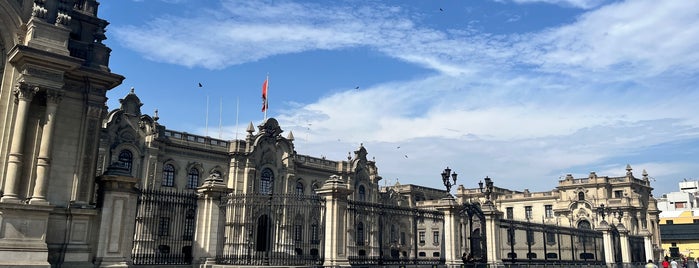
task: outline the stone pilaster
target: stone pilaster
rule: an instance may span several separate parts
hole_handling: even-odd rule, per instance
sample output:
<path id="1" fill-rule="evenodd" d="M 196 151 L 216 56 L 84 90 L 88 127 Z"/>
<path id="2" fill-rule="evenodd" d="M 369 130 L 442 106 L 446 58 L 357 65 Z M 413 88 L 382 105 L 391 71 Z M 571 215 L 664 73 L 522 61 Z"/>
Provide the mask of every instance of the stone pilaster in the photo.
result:
<path id="1" fill-rule="evenodd" d="M 133 243 L 138 194 L 135 187 L 138 181 L 138 179 L 131 176 L 127 169 L 121 166 L 110 166 L 104 174 L 97 179 L 100 184 L 102 209 L 100 217 L 100 225 L 98 244 L 95 260 L 96 267 L 127 267 L 131 261 L 131 251 Z"/>
<path id="2" fill-rule="evenodd" d="M 30 103 L 36 93 L 40 89 L 24 83 L 20 83 L 15 90 L 15 94 L 17 103 L 17 108 L 15 116 L 15 122 L 13 130 L 9 156 L 7 170 L 3 192 L 3 196 L 0 200 L 0 202 L 7 202 L 18 203 L 22 201 L 18 197 L 18 186 L 21 174 L 21 170 L 23 163 L 23 145 L 24 141 L 26 124 Z"/>
<path id="3" fill-rule="evenodd" d="M 619 224 L 618 223 L 617 228 L 619 232 L 619 236 L 621 247 L 622 262 L 625 263 L 631 263 L 631 250 L 629 240 L 629 231 L 625 228 L 623 224 Z"/>
<path id="4" fill-rule="evenodd" d="M 485 225 L 486 245 L 486 249 L 487 263 L 492 267 L 498 267 L 502 264 L 501 257 L 501 251 L 499 246 L 501 245 L 501 240 L 500 233 L 498 227 L 498 222 L 502 217 L 503 213 L 497 210 L 496 206 L 490 201 L 485 202 L 481 208 L 483 212 L 485 220 Z"/>
<path id="5" fill-rule="evenodd" d="M 58 104 L 61 100 L 61 96 L 57 91 L 49 90 L 46 95 L 47 99 L 46 107 L 45 122 L 42 131 L 42 135 L 39 152 L 37 159 L 36 170 L 36 179 L 33 194 L 30 201 L 31 204 L 47 204 L 46 194 L 49 179 L 50 161 L 50 155 L 51 151 L 54 125 L 55 125 L 55 116 Z"/>
<path id="6" fill-rule="evenodd" d="M 655 260 L 653 252 L 652 242 L 651 233 L 645 228 L 640 231 L 640 235 L 644 237 L 644 242 L 645 260 Z"/>
<path id="7" fill-rule="evenodd" d="M 601 231 L 603 235 L 603 246 L 604 260 L 607 265 L 611 265 L 615 263 L 614 256 L 614 249 L 611 231 L 611 227 L 609 225 L 606 221 L 602 220 L 599 225 L 596 229 L 597 231 Z"/>
<path id="8" fill-rule="evenodd" d="M 451 196 L 439 200 L 437 205 L 433 207 L 444 214 L 444 228 L 443 232 L 444 236 L 444 255 L 446 267 L 457 267 L 464 262 L 461 259 L 459 244 L 459 220 L 457 216 L 458 210 L 458 205 L 455 199 Z"/>
<path id="9" fill-rule="evenodd" d="M 197 190 L 199 194 L 197 213 L 197 220 L 194 240 L 193 261 L 201 267 L 209 267 L 215 264 L 215 259 L 219 252 L 219 239 L 224 239 L 224 219 L 221 210 L 221 199 L 230 192 L 221 178 L 217 176 L 209 176 Z"/>
<path id="10" fill-rule="evenodd" d="M 347 185 L 339 176 L 333 175 L 327 180 L 323 186 L 315 192 L 326 200 L 325 223 L 324 251 L 325 253 L 323 266 L 328 267 L 350 267 L 346 245 L 346 223 L 347 197 L 352 191 L 348 189 Z"/>

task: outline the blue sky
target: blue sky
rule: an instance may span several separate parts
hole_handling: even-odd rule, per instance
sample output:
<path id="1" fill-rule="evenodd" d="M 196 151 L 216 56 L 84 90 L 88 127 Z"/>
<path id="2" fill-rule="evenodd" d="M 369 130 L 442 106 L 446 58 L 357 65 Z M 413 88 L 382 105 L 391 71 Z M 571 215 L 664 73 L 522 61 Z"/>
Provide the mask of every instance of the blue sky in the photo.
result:
<path id="1" fill-rule="evenodd" d="M 127 77 L 122 85 L 108 92 L 110 111 L 134 87 L 143 104 L 144 114 L 159 109 L 160 123 L 170 129 L 228 139 L 243 135 L 248 123 L 261 124 L 261 84 L 269 73 L 269 116 L 277 118 L 286 133 L 293 131 L 297 153 L 342 160 L 362 142 L 377 163 L 385 183 L 413 183 L 441 188 L 440 173 L 447 165 L 460 174 L 457 183 L 476 188 L 478 180 L 489 175 L 499 187 L 545 191 L 556 187 L 558 179 L 568 173 L 581 178 L 594 170 L 598 175 L 623 176 L 629 163 L 638 178 L 644 168 L 651 175 L 655 195 L 677 190 L 681 179 L 699 177 L 699 118 L 697 114 L 699 74 L 699 1 L 514 0 L 330 1 L 142 0 L 138 1 L 101 1 L 99 16 L 109 21 L 106 43 L 112 48 L 110 69 Z M 236 102 L 239 123 L 236 127 Z"/>

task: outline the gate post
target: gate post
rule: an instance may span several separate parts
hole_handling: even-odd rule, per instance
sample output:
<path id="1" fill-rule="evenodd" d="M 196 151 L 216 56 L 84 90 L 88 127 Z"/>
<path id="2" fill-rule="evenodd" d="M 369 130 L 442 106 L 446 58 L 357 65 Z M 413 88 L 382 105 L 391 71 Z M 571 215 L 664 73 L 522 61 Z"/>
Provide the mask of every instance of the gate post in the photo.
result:
<path id="1" fill-rule="evenodd" d="M 614 247 L 612 239 L 611 228 L 606 221 L 602 220 L 599 225 L 596 229 L 597 231 L 601 231 L 603 235 L 603 250 L 605 262 L 609 268 L 615 263 L 614 256 Z"/>
<path id="2" fill-rule="evenodd" d="M 352 192 L 344 181 L 338 175 L 332 175 L 325 183 L 322 187 L 316 190 L 317 194 L 326 199 L 325 207 L 324 258 L 323 266 L 328 267 L 350 267 L 348 258 L 346 242 L 346 230 L 351 227 L 345 226 L 346 222 L 345 216 L 346 216 L 348 201 L 348 195 Z"/>
<path id="3" fill-rule="evenodd" d="M 138 179 L 133 177 L 126 167 L 115 165 L 108 167 L 105 173 L 98 178 L 100 193 L 100 198 L 97 202 L 102 206 L 100 218 L 98 245 L 95 259 L 98 267 L 128 267 L 131 262 L 131 258 L 136 218 L 138 194 L 135 187 Z"/>
<path id="4" fill-rule="evenodd" d="M 622 258 L 622 262 L 626 264 L 631 262 L 631 252 L 629 240 L 629 234 L 628 236 L 629 231 L 625 228 L 623 224 L 619 223 L 617 226 L 617 228 L 619 232 L 621 248 Z"/>
<path id="5" fill-rule="evenodd" d="M 643 228 L 640 232 L 644 239 L 644 241 L 645 261 L 650 260 L 655 260 L 653 252 L 651 237 L 651 233 L 645 228 Z"/>
<path id="6" fill-rule="evenodd" d="M 456 216 L 458 208 L 455 200 L 452 196 L 440 199 L 434 207 L 436 209 L 444 214 L 444 242 L 443 244 L 445 263 L 448 267 L 458 267 L 458 265 L 463 264 L 461 257 L 459 245 L 460 239 L 458 235 L 460 233 L 459 228 L 459 221 Z"/>
<path id="7" fill-rule="evenodd" d="M 196 229 L 194 239 L 193 262 L 201 267 L 209 267 L 215 263 L 216 258 L 219 253 L 219 239 L 223 239 L 224 235 L 223 229 L 224 225 L 225 215 L 222 215 L 220 208 L 221 202 L 221 198 L 230 192 L 221 178 L 215 175 L 210 175 L 197 190 L 199 197 L 197 204 L 197 216 Z"/>
<path id="8" fill-rule="evenodd" d="M 485 220 L 486 245 L 487 261 L 490 267 L 498 267 L 502 264 L 500 251 L 501 240 L 500 235 L 499 224 L 498 224 L 503 214 L 502 212 L 498 211 L 494 204 L 489 200 L 488 200 L 483 204 L 481 209 L 483 212 Z"/>

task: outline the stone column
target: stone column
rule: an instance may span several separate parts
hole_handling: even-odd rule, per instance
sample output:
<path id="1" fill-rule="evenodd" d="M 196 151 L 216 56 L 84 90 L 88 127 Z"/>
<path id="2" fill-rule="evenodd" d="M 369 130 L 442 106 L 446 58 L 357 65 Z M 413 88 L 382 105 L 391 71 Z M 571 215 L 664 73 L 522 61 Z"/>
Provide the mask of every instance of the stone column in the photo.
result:
<path id="1" fill-rule="evenodd" d="M 346 244 L 346 230 L 353 227 L 345 226 L 346 222 L 347 198 L 352 191 L 348 189 L 347 184 L 338 176 L 332 175 L 316 193 L 325 199 L 325 212 L 324 261 L 323 266 L 328 267 L 349 267 L 350 265 L 348 260 Z"/>
<path id="2" fill-rule="evenodd" d="M 198 201 L 196 229 L 194 238 L 193 261 L 203 267 L 214 265 L 216 256 L 219 254 L 219 239 L 223 239 L 224 235 L 225 215 L 221 213 L 221 199 L 230 192 L 223 181 L 219 176 L 213 175 L 207 178 L 204 182 L 197 190 L 200 196 Z"/>
<path id="3" fill-rule="evenodd" d="M 461 259 L 459 244 L 459 220 L 457 216 L 458 210 L 457 204 L 454 198 L 450 196 L 439 200 L 437 205 L 433 207 L 444 214 L 444 244 L 443 242 L 445 263 L 449 267 L 457 267 L 464 262 Z"/>
<path id="4" fill-rule="evenodd" d="M 621 246 L 622 260 L 623 263 L 631 263 L 631 251 L 629 241 L 629 231 L 625 228 L 623 224 L 619 223 L 617 227 L 620 237 L 619 236 Z"/>
<path id="5" fill-rule="evenodd" d="M 605 263 L 609 266 L 615 264 L 614 255 L 614 250 L 611 232 L 611 229 L 609 225 L 606 221 L 602 220 L 599 225 L 595 230 L 603 232 L 603 250 Z"/>
<path id="6" fill-rule="evenodd" d="M 498 221 L 502 218 L 503 212 L 498 211 L 492 201 L 488 201 L 481 206 L 485 220 L 486 249 L 487 263 L 492 267 L 499 267 L 502 265 L 501 250 L 500 251 L 501 240 Z"/>
<path id="7" fill-rule="evenodd" d="M 3 192 L 3 196 L 0 200 L 0 202 L 11 202 L 18 203 L 21 201 L 18 197 L 18 185 L 21 173 L 23 153 L 23 145 L 25 134 L 25 129 L 29 107 L 31 101 L 35 94 L 40 89 L 37 87 L 32 87 L 26 84 L 22 83 L 15 89 L 16 100 L 18 103 L 15 117 L 15 121 L 10 148 L 7 170 Z"/>
<path id="8" fill-rule="evenodd" d="M 95 259 L 95 264 L 99 267 L 128 267 L 131 262 L 131 255 L 135 226 L 135 220 L 137 212 L 137 204 L 138 194 L 135 187 L 137 183 L 138 179 L 131 176 L 127 168 L 120 166 L 110 166 L 104 174 L 98 178 L 102 195 L 100 199 L 102 209 L 100 217 L 98 243 Z"/>
<path id="9" fill-rule="evenodd" d="M 651 233 L 645 228 L 644 228 L 640 231 L 640 235 L 644 236 L 644 241 L 645 261 L 650 260 L 655 260 L 653 252 Z"/>
<path id="10" fill-rule="evenodd" d="M 47 185 L 48 187 L 50 164 L 50 157 L 54 125 L 55 125 L 55 116 L 58 104 L 61 99 L 61 95 L 56 91 L 50 89 L 47 93 L 45 123 L 43 127 L 39 152 L 37 159 L 36 170 L 36 179 L 33 194 L 30 201 L 31 204 L 47 204 L 46 195 Z"/>

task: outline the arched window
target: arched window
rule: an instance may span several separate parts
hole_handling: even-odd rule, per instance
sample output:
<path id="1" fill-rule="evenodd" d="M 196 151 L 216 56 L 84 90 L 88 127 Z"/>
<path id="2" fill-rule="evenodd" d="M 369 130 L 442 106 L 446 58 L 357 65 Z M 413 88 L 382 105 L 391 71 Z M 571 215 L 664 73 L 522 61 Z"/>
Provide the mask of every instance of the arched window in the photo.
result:
<path id="1" fill-rule="evenodd" d="M 162 182 L 162 186 L 173 187 L 174 185 L 175 169 L 173 165 L 171 164 L 165 164 L 163 167 Z"/>
<path id="2" fill-rule="evenodd" d="M 360 185 L 358 188 L 358 201 L 365 201 L 366 199 L 366 194 L 365 189 L 363 185 Z"/>
<path id="3" fill-rule="evenodd" d="M 580 220 L 582 221 L 578 222 L 578 229 L 585 230 L 592 230 L 590 222 L 586 220 Z M 588 234 L 589 233 L 584 232 L 580 232 L 580 234 L 579 241 L 582 243 L 586 243 L 589 239 L 587 238 Z"/>
<path id="4" fill-rule="evenodd" d="M 317 191 L 319 187 L 317 183 L 313 183 L 311 186 L 312 195 L 317 195 Z"/>
<path id="5" fill-rule="evenodd" d="M 187 186 L 186 184 L 187 189 L 194 189 L 198 187 L 199 183 L 200 173 L 199 175 L 199 170 L 195 168 L 191 168 L 189 171 L 188 175 Z"/>
<path id="6" fill-rule="evenodd" d="M 297 182 L 295 189 L 295 193 L 298 195 L 303 195 L 304 193 L 304 186 L 302 182 Z"/>
<path id="7" fill-rule="evenodd" d="M 132 169 L 133 159 L 133 155 L 131 151 L 129 150 L 123 150 L 119 153 L 118 157 L 118 161 L 123 167 L 127 168 L 130 173 Z"/>
<path id="8" fill-rule="evenodd" d="M 274 175 L 272 171 L 270 169 L 266 168 L 261 171 L 260 186 L 259 193 L 264 194 L 272 194 L 273 190 Z"/>
<path id="9" fill-rule="evenodd" d="M 357 224 L 356 231 L 356 245 L 361 246 L 365 245 L 364 244 L 364 226 L 362 222 L 360 222 Z"/>
<path id="10" fill-rule="evenodd" d="M 578 195 L 578 200 L 580 201 L 584 201 L 585 199 L 585 194 L 583 192 L 579 192 Z"/>

